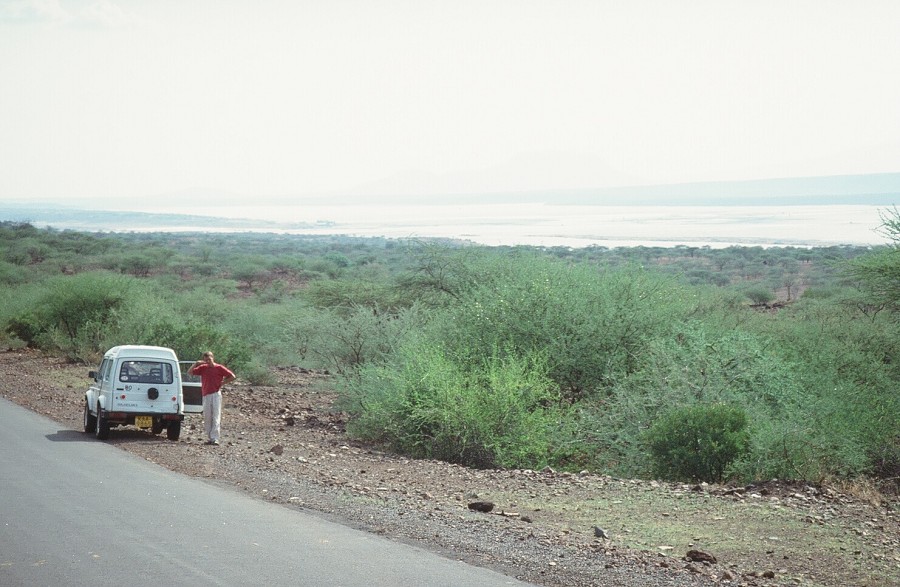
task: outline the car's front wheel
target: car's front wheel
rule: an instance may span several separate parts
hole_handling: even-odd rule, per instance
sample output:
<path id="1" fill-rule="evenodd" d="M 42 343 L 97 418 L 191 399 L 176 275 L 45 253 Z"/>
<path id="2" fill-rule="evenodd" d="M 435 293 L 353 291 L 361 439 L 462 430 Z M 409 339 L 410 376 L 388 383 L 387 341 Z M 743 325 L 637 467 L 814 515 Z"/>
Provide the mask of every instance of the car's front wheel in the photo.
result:
<path id="1" fill-rule="evenodd" d="M 162 419 L 158 418 L 154 418 L 154 420 L 151 429 L 152 434 L 157 435 L 163 431 L 165 424 Z"/>
<path id="2" fill-rule="evenodd" d="M 84 431 L 86 433 L 91 433 L 95 431 L 96 425 L 96 417 L 91 414 L 89 407 L 88 401 L 85 399 L 84 412 L 84 419 L 83 417 Z"/>
<path id="3" fill-rule="evenodd" d="M 176 441 L 179 439 L 181 430 L 181 421 L 179 420 L 169 422 L 167 429 L 167 438 L 170 440 Z"/>

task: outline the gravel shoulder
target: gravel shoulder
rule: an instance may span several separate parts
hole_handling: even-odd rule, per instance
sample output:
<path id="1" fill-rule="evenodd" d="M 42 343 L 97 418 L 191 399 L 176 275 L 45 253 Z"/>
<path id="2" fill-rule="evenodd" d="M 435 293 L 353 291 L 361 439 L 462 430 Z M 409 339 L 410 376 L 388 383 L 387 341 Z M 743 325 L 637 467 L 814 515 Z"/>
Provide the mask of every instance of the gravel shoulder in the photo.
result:
<path id="1" fill-rule="evenodd" d="M 345 434 L 346 415 L 333 411 L 327 376 L 300 368 L 284 368 L 274 372 L 277 383 L 269 388 L 236 382 L 225 389 L 222 446 L 204 446 L 200 416 L 188 416 L 177 443 L 132 427 L 114 428 L 107 442 L 171 470 L 235 488 L 255 497 L 311 512 L 388 538 L 410 543 L 543 586 L 691 586 L 714 585 L 778 586 L 900 586 L 900 501 L 804 483 L 768 483 L 739 487 L 678 484 L 619 479 L 597 474 L 515 470 L 475 470 L 436 461 L 412 460 L 357 443 Z M 58 422 L 66 430 L 81 430 L 83 398 L 89 368 L 26 350 L 0 351 L 0 395 Z M 489 513 L 468 507 L 479 500 L 495 504 Z"/>

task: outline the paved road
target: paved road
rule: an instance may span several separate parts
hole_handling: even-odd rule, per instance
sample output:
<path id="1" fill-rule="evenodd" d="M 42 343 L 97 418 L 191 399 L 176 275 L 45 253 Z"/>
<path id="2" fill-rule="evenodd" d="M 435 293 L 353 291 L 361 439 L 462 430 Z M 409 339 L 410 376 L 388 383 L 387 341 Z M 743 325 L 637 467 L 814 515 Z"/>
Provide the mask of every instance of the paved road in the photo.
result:
<path id="1" fill-rule="evenodd" d="M 0 586 L 102 585 L 205 585 L 412 586 L 492 586 L 526 585 L 501 574 L 444 558 L 430 552 L 346 527 L 199 480 L 181 476 L 74 430 L 60 430 L 58 424 L 0 398 Z"/>

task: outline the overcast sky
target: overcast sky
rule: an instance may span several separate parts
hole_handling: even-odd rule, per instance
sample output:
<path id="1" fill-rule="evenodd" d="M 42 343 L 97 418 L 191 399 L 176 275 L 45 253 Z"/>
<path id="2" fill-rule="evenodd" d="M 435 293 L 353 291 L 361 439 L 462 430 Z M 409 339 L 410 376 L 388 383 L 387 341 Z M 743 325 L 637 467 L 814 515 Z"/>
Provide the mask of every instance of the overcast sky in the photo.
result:
<path id="1" fill-rule="evenodd" d="M 211 190 L 252 197 L 354 192 L 436 193 L 584 187 L 900 171 L 900 2 L 893 0 L 658 0 L 446 0 L 259 0 L 0 0 L 0 200 L 24 200 L 151 195 L 188 190 Z"/>

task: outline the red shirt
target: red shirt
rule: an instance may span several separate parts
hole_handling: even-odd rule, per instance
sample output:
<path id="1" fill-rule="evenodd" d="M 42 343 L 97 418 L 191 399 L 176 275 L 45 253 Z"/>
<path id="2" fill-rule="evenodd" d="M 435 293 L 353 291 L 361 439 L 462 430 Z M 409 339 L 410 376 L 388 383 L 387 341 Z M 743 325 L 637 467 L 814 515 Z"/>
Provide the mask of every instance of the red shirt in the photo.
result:
<path id="1" fill-rule="evenodd" d="M 205 396 L 219 391 L 223 381 L 226 377 L 235 377 L 233 372 L 223 365 L 215 363 L 211 366 L 205 363 L 191 368 L 188 372 L 193 375 L 199 375 L 201 378 L 201 395 Z"/>

